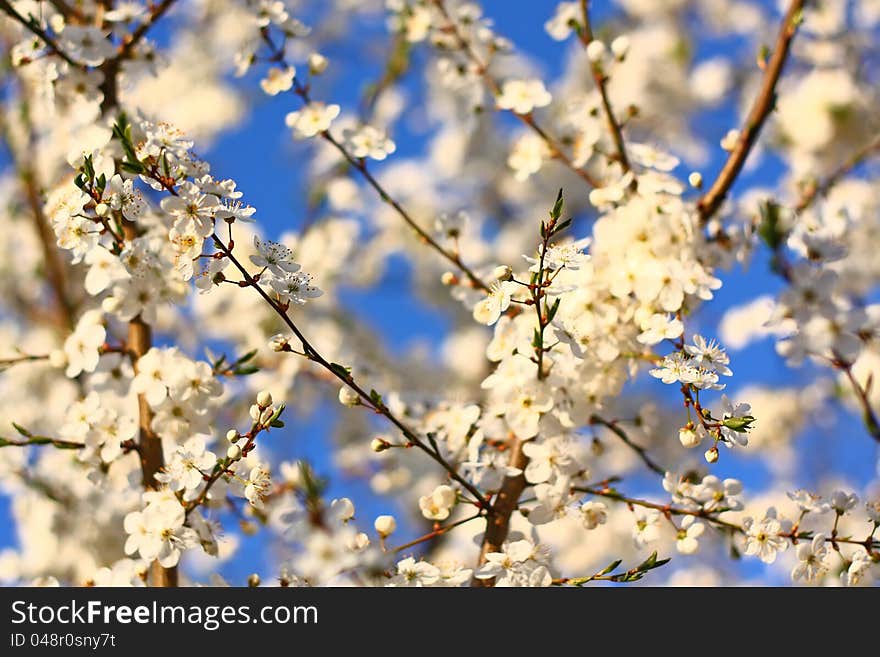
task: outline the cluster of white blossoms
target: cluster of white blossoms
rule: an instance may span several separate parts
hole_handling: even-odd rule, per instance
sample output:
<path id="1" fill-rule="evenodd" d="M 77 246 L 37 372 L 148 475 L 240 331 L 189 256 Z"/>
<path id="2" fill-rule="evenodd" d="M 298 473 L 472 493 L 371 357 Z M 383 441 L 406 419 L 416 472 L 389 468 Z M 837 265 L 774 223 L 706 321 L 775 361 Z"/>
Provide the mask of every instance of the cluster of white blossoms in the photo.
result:
<path id="1" fill-rule="evenodd" d="M 766 116 L 748 130 L 733 125 L 699 136 L 694 114 L 751 98 L 775 64 L 762 54 L 738 71 L 731 51 L 704 58 L 691 22 L 750 47 L 777 37 L 775 9 L 730 2 L 613 2 L 611 32 L 589 21 L 590 3 L 565 1 L 535 9 L 558 54 L 555 80 L 502 36 L 479 3 L 466 0 L 386 0 L 380 3 L 213 0 L 177 10 L 159 40 L 167 5 L 14 2 L 0 8 L 0 29 L 12 66 L 0 83 L 9 166 L 0 173 L 0 200 L 10 219 L 0 238 L 0 421 L 0 468 L 19 543 L 0 552 L 0 581 L 120 585 L 214 581 L 228 560 L 246 561 L 244 536 L 264 531 L 279 559 L 260 574 L 285 586 L 582 586 L 590 582 L 740 583 L 762 572 L 768 582 L 867 585 L 880 578 L 880 515 L 875 476 L 850 467 L 880 440 L 880 305 L 877 300 L 880 195 L 866 160 L 878 152 L 876 102 L 863 52 L 880 25 L 874 0 L 806 7 Z M 254 204 L 272 211 L 200 157 L 265 104 L 282 111 L 274 129 L 298 155 L 293 200 L 300 232 L 261 233 Z M 791 376 L 783 386 L 748 385 L 750 355 L 735 352 L 770 334 L 787 366 L 810 360 L 809 382 Z M 779 285 L 715 322 L 716 292 L 767 259 Z M 385 308 L 437 307 L 437 332 L 420 344 L 383 340 L 384 328 L 407 329 Z M 777 191 L 738 171 L 763 171 L 756 135 L 762 124 L 784 169 Z M 387 54 L 375 80 L 352 79 L 346 65 L 320 53 Z M 327 492 L 353 485 L 381 515 L 360 518 L 353 500 Z M 314 463 L 287 459 L 314 443 L 313 424 L 328 434 Z M 827 475 L 810 490 L 787 491 L 810 473 L 818 457 Z M 352 83 L 365 97 L 344 107 L 332 85 Z M 392 47 L 373 48 L 380 10 Z M 278 197 L 273 170 L 252 191 Z M 746 556 L 741 566 L 717 567 L 721 553 Z M 403 268 L 413 285 L 382 287 Z M 762 469 L 758 485 L 738 473 L 748 466 Z M 718 446 L 734 447 L 729 471 Z M 233 166 L 251 165 L 243 148 Z M 259 166 L 277 166 L 261 151 Z"/>
<path id="2" fill-rule="evenodd" d="M 177 565 L 182 552 L 198 544 L 198 536 L 195 530 L 185 525 L 186 513 L 178 498 L 169 490 L 152 492 L 148 491 L 143 494 L 144 507 L 142 511 L 133 511 L 125 516 L 124 527 L 128 535 L 125 545 L 126 554 L 131 555 L 136 553 L 146 561 L 156 560 L 164 567 L 171 567 Z"/>
<path id="3" fill-rule="evenodd" d="M 695 335 L 693 344 L 684 345 L 682 350 L 664 357 L 660 362 L 660 367 L 651 370 L 651 375 L 668 384 L 683 383 L 701 390 L 722 390 L 726 385 L 719 382 L 719 375 L 732 376 L 732 372 L 728 366 L 729 358 L 723 349 L 714 341 L 707 341 L 703 336 Z M 679 333 L 671 337 L 678 337 Z"/>
<path id="4" fill-rule="evenodd" d="M 782 336 L 777 349 L 791 364 L 799 364 L 808 357 L 821 361 L 838 360 L 850 363 L 856 361 L 868 344 L 880 334 L 880 305 L 865 302 L 860 298 L 862 291 L 852 288 L 848 271 L 837 264 L 845 257 L 854 236 L 848 236 L 851 224 L 847 209 L 834 203 L 821 203 L 814 211 L 802 216 L 796 224 L 788 226 L 783 218 L 773 219 L 774 229 L 783 233 L 780 238 L 799 259 L 779 266 L 789 285 L 779 296 L 772 319 Z M 783 209 L 769 206 L 764 214 L 784 213 Z M 771 217 L 765 216 L 765 221 L 771 221 Z"/>
<path id="5" fill-rule="evenodd" d="M 175 441 L 183 440 L 192 435 L 210 433 L 211 412 L 216 409 L 216 398 L 222 394 L 222 385 L 215 377 L 209 364 L 202 361 L 192 361 L 176 348 L 157 348 L 153 347 L 138 360 L 138 371 L 131 383 L 132 392 L 143 396 L 154 412 L 151 427 L 158 436 Z"/>
<path id="6" fill-rule="evenodd" d="M 500 552 L 491 552 L 486 555 L 486 563 L 476 571 L 475 577 L 481 580 L 494 579 L 495 586 L 507 587 L 516 586 L 545 587 L 551 584 L 552 578 L 548 568 L 549 552 L 546 546 L 536 545 L 525 539 L 507 542 Z"/>
<path id="7" fill-rule="evenodd" d="M 250 262 L 261 269 L 260 279 L 268 284 L 282 303 L 293 303 L 297 305 L 304 305 L 308 299 L 319 297 L 323 292 L 311 284 L 311 276 L 300 271 L 301 267 L 293 259 L 293 252 L 284 245 L 254 236 L 254 246 L 257 254 L 250 256 Z"/>

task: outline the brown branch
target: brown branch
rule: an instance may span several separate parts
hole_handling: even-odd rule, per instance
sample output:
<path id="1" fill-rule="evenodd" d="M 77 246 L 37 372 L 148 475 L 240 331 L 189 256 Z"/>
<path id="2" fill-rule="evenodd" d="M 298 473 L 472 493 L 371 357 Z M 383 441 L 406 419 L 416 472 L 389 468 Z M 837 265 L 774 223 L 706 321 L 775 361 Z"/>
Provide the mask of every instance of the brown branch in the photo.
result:
<path id="1" fill-rule="evenodd" d="M 611 431 L 616 435 L 629 447 L 633 450 L 650 470 L 661 476 L 665 476 L 667 470 L 651 459 L 646 449 L 633 442 L 626 433 L 619 426 L 617 422 L 613 421 L 608 421 L 597 415 L 593 415 L 590 419 L 590 424 L 597 424 L 605 427 Z"/>
<path id="2" fill-rule="evenodd" d="M 153 430 L 151 425 L 153 417 L 152 410 L 144 394 L 138 394 L 139 445 L 139 453 L 142 472 L 143 487 L 148 490 L 155 490 L 160 486 L 154 476 L 164 467 L 164 458 L 161 438 Z M 137 374 L 139 361 L 152 347 L 151 327 L 139 315 L 129 322 L 127 345 L 135 374 Z M 149 578 L 151 586 L 162 587 L 173 587 L 178 585 L 177 567 L 163 568 L 157 560 L 150 564 Z M 137 235 L 135 226 L 126 221 L 123 225 L 127 239 L 132 240 Z"/>
<path id="3" fill-rule="evenodd" d="M 615 116 L 609 100 L 606 83 L 608 78 L 603 72 L 599 64 L 590 62 L 590 68 L 596 88 L 599 92 L 604 113 L 609 132 L 614 142 L 616 150 L 616 157 L 625 173 L 630 170 L 630 166 L 627 155 L 621 127 Z M 580 4 L 583 22 L 583 30 L 577 30 L 578 37 L 585 49 L 594 39 L 589 12 L 589 0 L 580 0 Z"/>
<path id="4" fill-rule="evenodd" d="M 33 445 L 50 445 L 62 449 L 80 449 L 86 447 L 85 443 L 60 439 L 56 439 L 42 436 L 29 436 L 28 440 L 22 441 L 13 440 L 0 437 L 0 448 L 10 446 L 14 446 L 23 447 Z"/>
<path id="5" fill-rule="evenodd" d="M 79 21 L 84 21 L 84 17 L 79 8 L 72 7 L 64 0 L 48 0 L 51 5 L 66 19 L 68 19 L 72 16 L 76 18 Z"/>
<path id="6" fill-rule="evenodd" d="M 12 366 L 23 363 L 44 361 L 49 359 L 49 355 L 24 355 L 8 358 L 0 359 L 0 372 Z"/>
<path id="7" fill-rule="evenodd" d="M 658 511 L 667 517 L 672 516 L 691 516 L 704 520 L 717 527 L 725 529 L 731 532 L 743 535 L 747 533 L 744 527 L 736 523 L 719 518 L 718 515 L 724 511 L 710 511 L 703 509 L 692 509 L 666 504 L 655 503 L 641 499 L 628 497 L 611 488 L 603 487 L 575 486 L 570 490 L 621 502 L 631 506 L 637 506 Z M 880 548 L 880 541 L 874 539 L 870 536 L 864 540 L 860 540 L 849 537 L 839 537 L 832 535 L 826 539 L 834 546 L 839 543 L 861 546 L 869 552 Z M 800 540 L 811 540 L 814 532 L 798 532 L 796 529 L 790 532 L 780 534 L 780 536 L 787 539 L 796 544 Z"/>
<path id="8" fill-rule="evenodd" d="M 152 429 L 153 412 L 144 395 L 138 396 L 139 446 L 143 487 L 148 490 L 155 490 L 158 486 L 155 476 L 164 466 L 164 456 L 161 438 Z M 134 372 L 138 373 L 138 361 L 152 348 L 152 329 L 139 314 L 129 322 L 127 344 Z M 118 108 L 118 88 L 119 58 L 106 61 L 102 67 L 105 78 L 101 88 L 104 96 L 101 106 L 102 115 L 106 116 Z M 149 583 L 156 587 L 176 587 L 178 583 L 178 571 L 176 566 L 165 568 L 157 561 L 152 561 L 149 570 Z M 138 236 L 137 224 L 120 217 L 125 240 L 132 241 Z"/>
<path id="9" fill-rule="evenodd" d="M 445 248 L 420 226 L 404 207 L 390 195 L 372 174 L 368 168 L 365 159 L 355 157 L 336 139 L 330 133 L 328 129 L 319 133 L 321 137 L 336 149 L 351 166 L 355 168 L 378 194 L 382 200 L 392 208 L 416 234 L 420 241 L 433 249 L 462 272 L 475 288 L 488 292 L 491 287 L 472 271 L 461 259 L 458 253 Z M 273 42 L 265 28 L 262 32 L 263 41 L 271 51 L 270 60 L 290 65 L 286 63 L 283 47 L 276 46 Z M 293 86 L 293 92 L 307 105 L 312 103 L 308 87 L 301 84 L 298 79 L 294 77 Z"/>
<path id="10" fill-rule="evenodd" d="M 482 541 L 479 559 L 479 565 L 485 563 L 487 554 L 495 552 L 500 552 L 509 532 L 511 516 L 518 506 L 521 495 L 527 484 L 524 474 L 525 468 L 528 464 L 528 458 L 523 452 L 524 441 L 515 437 L 508 466 L 521 470 L 518 475 L 505 477 L 487 518 L 487 525 Z M 475 576 L 472 580 L 472 586 L 479 587 L 490 587 L 494 585 L 494 579 L 477 579 Z"/>
<path id="11" fill-rule="evenodd" d="M 55 299 L 54 307 L 56 323 L 67 330 L 72 330 L 76 324 L 77 304 L 70 297 L 67 284 L 69 277 L 69 268 L 58 249 L 54 232 L 46 215 L 39 182 L 36 177 L 37 163 L 36 141 L 28 103 L 25 99 L 21 104 L 20 114 L 27 133 L 27 139 L 30 150 L 26 157 L 19 153 L 9 132 L 9 126 L 4 118 L 0 118 L 0 125 L 9 150 L 11 162 L 19 173 L 26 204 L 42 251 L 46 278 Z"/>
<path id="12" fill-rule="evenodd" d="M 425 542 L 439 537 L 445 534 L 455 528 L 485 515 L 481 512 L 440 527 L 439 527 L 411 541 L 392 549 L 391 552 L 398 553 Z"/>
<path id="13" fill-rule="evenodd" d="M 386 191 L 369 170 L 364 159 L 355 157 L 336 139 L 327 131 L 323 131 L 319 135 L 337 150 L 351 166 L 355 168 L 378 194 L 382 200 L 392 208 L 416 234 L 420 241 L 433 249 L 462 272 L 469 280 L 473 286 L 487 292 L 489 291 L 489 285 L 473 272 L 461 259 L 458 253 L 446 249 L 415 221 L 406 209 Z M 312 102 L 307 88 L 294 79 L 294 91 L 307 106 Z"/>
<path id="14" fill-rule="evenodd" d="M 462 261 L 460 255 L 445 248 L 425 231 L 398 202 L 388 194 L 368 169 L 364 160 L 353 157 L 342 144 L 326 131 L 320 134 L 325 140 L 336 148 L 346 159 L 349 163 L 359 171 L 364 178 L 383 200 L 391 206 L 404 221 L 417 235 L 420 241 L 430 247 L 451 263 L 465 275 L 473 286 L 487 292 L 489 291 L 489 285 L 485 282 Z"/>
<path id="15" fill-rule="evenodd" d="M 522 493 L 527 485 L 524 472 L 529 460 L 523 450 L 525 440 L 515 437 L 512 446 L 508 466 L 518 470 L 519 474 L 512 476 L 505 476 L 500 489 L 489 511 L 486 530 L 482 540 L 478 565 L 485 563 L 488 553 L 501 552 L 502 546 L 508 535 L 511 516 L 518 507 Z M 552 277 L 545 278 L 545 258 L 551 239 L 555 233 L 562 208 L 562 190 L 560 189 L 557 200 L 548 222 L 541 222 L 541 233 L 542 239 L 538 264 L 538 272 L 528 286 L 531 294 L 531 300 L 536 312 L 538 327 L 536 331 L 536 341 L 534 347 L 536 355 L 533 359 L 537 367 L 537 379 L 542 382 L 547 376 L 544 366 L 544 354 L 552 348 L 545 346 L 544 333 L 551 320 L 546 300 L 546 289 L 552 282 Z M 494 578 L 480 579 L 475 576 L 472 579 L 472 587 L 494 587 Z"/>
<path id="16" fill-rule="evenodd" d="M 54 233 L 45 214 L 34 171 L 24 167 L 21 171 L 21 178 L 27 203 L 34 226 L 39 239 L 46 271 L 46 277 L 54 295 L 59 316 L 64 327 L 71 330 L 75 327 L 76 306 L 70 299 L 67 291 L 68 269 L 58 250 Z"/>
<path id="17" fill-rule="evenodd" d="M 833 364 L 844 372 L 854 391 L 859 405 L 861 409 L 863 422 L 870 436 L 876 441 L 880 442 L 880 422 L 868 396 L 870 387 L 874 380 L 869 376 L 867 385 L 863 388 L 856 378 L 852 370 L 852 364 L 836 357 L 837 361 Z"/>
<path id="18" fill-rule="evenodd" d="M 847 159 L 821 182 L 812 182 L 807 187 L 794 208 L 795 212 L 801 212 L 811 205 L 818 198 L 824 196 L 840 181 L 857 166 L 880 151 L 880 135 L 878 135 L 865 146 L 859 149 Z"/>
<path id="19" fill-rule="evenodd" d="M 482 509 L 487 510 L 488 506 L 483 493 L 459 474 L 455 467 L 446 461 L 439 451 L 426 443 L 407 425 L 396 416 L 378 396 L 365 391 L 347 371 L 327 361 L 312 345 L 290 317 L 285 308 L 274 301 L 234 255 L 231 247 L 226 245 L 215 233 L 213 239 L 216 246 L 240 272 L 244 279 L 246 287 L 252 287 L 276 313 L 301 343 L 305 357 L 321 366 L 358 395 L 360 404 L 381 415 L 398 428 L 410 444 L 424 452 L 447 472 L 451 479 L 459 484 L 474 497 L 473 502 Z"/>
<path id="20" fill-rule="evenodd" d="M 172 6 L 176 0 L 164 0 L 158 4 L 152 5 L 148 16 L 126 38 L 121 46 L 118 54 L 115 59 L 120 60 L 124 60 L 130 57 L 134 49 L 146 35 L 149 30 L 153 27 Z"/>
<path id="21" fill-rule="evenodd" d="M 12 5 L 8 0 L 0 0 L 0 9 L 27 29 L 43 41 L 49 49 L 69 64 L 77 68 L 81 68 L 84 66 L 74 60 L 60 48 L 54 38 L 52 37 L 34 21 L 29 20 L 20 14 Z"/>
<path id="22" fill-rule="evenodd" d="M 767 64 L 762 85 L 742 128 L 737 142 L 718 176 L 710 187 L 697 203 L 697 209 L 701 221 L 705 222 L 717 212 L 737 178 L 751 150 L 756 143 L 763 124 L 775 106 L 776 95 L 775 88 L 780 77 L 788 56 L 790 45 L 795 35 L 800 22 L 805 0 L 792 0 L 782 22 L 772 56 Z"/>

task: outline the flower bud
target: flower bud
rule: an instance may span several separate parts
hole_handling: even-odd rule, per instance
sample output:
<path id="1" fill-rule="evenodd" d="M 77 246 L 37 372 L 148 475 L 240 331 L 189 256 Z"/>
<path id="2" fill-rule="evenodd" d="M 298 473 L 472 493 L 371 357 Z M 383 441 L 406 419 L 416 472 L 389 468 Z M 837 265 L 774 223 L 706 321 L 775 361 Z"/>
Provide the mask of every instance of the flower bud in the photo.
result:
<path id="1" fill-rule="evenodd" d="M 693 448 L 697 446 L 702 442 L 702 438 L 697 433 L 691 425 L 687 425 L 679 430 L 679 440 L 682 445 L 687 448 Z"/>
<path id="2" fill-rule="evenodd" d="M 272 395 L 269 391 L 263 390 L 258 393 L 257 398 L 257 403 L 261 408 L 265 408 L 271 405 L 273 401 Z"/>
<path id="3" fill-rule="evenodd" d="M 105 217 L 110 212 L 110 208 L 107 204 L 103 203 L 98 203 L 95 208 L 96 214 L 100 217 Z"/>
<path id="4" fill-rule="evenodd" d="M 329 63 L 326 57 L 316 52 L 309 55 L 308 62 L 309 72 L 313 75 L 320 75 L 325 71 Z"/>
<path id="5" fill-rule="evenodd" d="M 62 32 L 64 28 L 65 24 L 65 20 L 62 14 L 58 13 L 53 15 L 48 21 L 51 28 L 53 32 L 58 33 Z"/>
<path id="6" fill-rule="evenodd" d="M 364 549 L 369 546 L 370 542 L 368 535 L 364 532 L 360 532 L 348 539 L 347 547 L 353 551 L 359 551 Z"/>
<path id="7" fill-rule="evenodd" d="M 717 462 L 719 457 L 719 452 L 717 447 L 713 447 L 706 451 L 704 455 L 706 461 L 711 464 Z"/>
<path id="8" fill-rule="evenodd" d="M 492 278 L 498 280 L 505 281 L 509 280 L 512 276 L 512 270 L 509 266 L 505 265 L 501 265 L 492 270 Z"/>
<path id="9" fill-rule="evenodd" d="M 740 136 L 739 130 L 734 129 L 729 131 L 721 141 L 720 145 L 724 150 L 729 152 L 733 151 L 737 144 Z"/>
<path id="10" fill-rule="evenodd" d="M 441 277 L 441 283 L 446 286 L 450 286 L 455 285 L 458 281 L 456 275 L 452 272 L 446 271 Z"/>
<path id="11" fill-rule="evenodd" d="M 270 421 L 275 413 L 275 409 L 270 406 L 264 409 L 263 409 L 258 422 L 262 425 L 268 426 Z"/>
<path id="12" fill-rule="evenodd" d="M 238 431 L 234 429 L 230 429 L 226 434 L 226 438 L 229 442 L 233 444 L 237 443 L 240 438 L 240 435 Z"/>
<path id="13" fill-rule="evenodd" d="M 378 453 L 382 452 L 390 448 L 392 445 L 385 440 L 377 437 L 371 441 L 370 447 L 373 452 Z"/>
<path id="14" fill-rule="evenodd" d="M 355 509 L 354 505 L 350 499 L 344 497 L 342 498 L 336 499 L 331 502 L 331 510 L 341 522 L 347 522 L 353 518 L 355 514 Z"/>
<path id="15" fill-rule="evenodd" d="M 628 36 L 622 35 L 614 39 L 611 44 L 611 50 L 617 60 L 621 62 L 625 58 L 630 46 L 630 42 Z"/>
<path id="16" fill-rule="evenodd" d="M 342 405 L 349 407 L 357 406 L 360 402 L 359 395 L 353 390 L 347 386 L 342 386 L 339 391 L 339 400 Z"/>
<path id="17" fill-rule="evenodd" d="M 374 522 L 374 527 L 380 537 L 384 538 L 392 534 L 396 529 L 396 521 L 394 517 L 390 515 L 381 515 L 376 518 Z"/>
<path id="18" fill-rule="evenodd" d="M 241 458 L 242 452 L 241 448 L 238 444 L 230 445 L 227 451 L 227 458 L 233 461 L 237 461 Z"/>
<path id="19" fill-rule="evenodd" d="M 269 341 L 269 346 L 272 350 L 276 352 L 280 352 L 285 351 L 289 349 L 289 339 L 282 334 L 275 334 Z"/>
<path id="20" fill-rule="evenodd" d="M 49 363 L 52 367 L 60 369 L 66 367 L 68 362 L 67 356 L 64 351 L 59 349 L 55 349 L 50 352 L 49 357 Z"/>
<path id="21" fill-rule="evenodd" d="M 691 172 L 688 177 L 688 181 L 691 186 L 697 189 L 702 188 L 703 180 L 702 175 L 698 172 Z"/>
<path id="22" fill-rule="evenodd" d="M 605 57 L 607 50 L 605 45 L 602 41 L 594 40 L 587 45 L 586 51 L 589 61 L 594 64 L 599 63 Z"/>

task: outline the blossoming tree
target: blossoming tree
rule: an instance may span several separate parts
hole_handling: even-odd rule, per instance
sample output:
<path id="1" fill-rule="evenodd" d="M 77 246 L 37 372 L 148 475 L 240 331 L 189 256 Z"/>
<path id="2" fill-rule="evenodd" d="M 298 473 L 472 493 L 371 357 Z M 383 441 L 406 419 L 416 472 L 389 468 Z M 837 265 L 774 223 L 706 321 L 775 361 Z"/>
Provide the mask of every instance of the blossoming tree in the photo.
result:
<path id="1" fill-rule="evenodd" d="M 250 558 L 244 536 L 261 533 L 279 558 L 252 575 L 250 584 L 408 586 L 581 586 L 592 582 L 733 583 L 744 577 L 825 584 L 869 583 L 880 571 L 878 481 L 813 466 L 809 445 L 875 464 L 880 440 L 880 306 L 877 299 L 880 194 L 869 161 L 880 149 L 876 67 L 880 4 L 875 0 L 761 3 L 744 0 L 619 0 L 613 9 L 583 0 L 541 7 L 562 73 L 550 80 L 500 32 L 480 4 L 457 0 L 311 1 L 253 0 L 0 0 L 3 76 L 2 271 L 0 476 L 16 534 L 0 557 L 0 578 L 21 584 L 172 585 L 218 582 L 225 563 Z M 199 154 L 240 123 L 257 102 L 282 107 L 277 131 L 296 143 L 304 215 L 278 236 L 259 208 L 270 189 L 239 190 L 235 165 L 221 169 Z M 409 308 L 436 307 L 450 326 L 434 354 L 397 352 L 345 302 L 344 290 L 360 286 Z M 335 403 L 324 460 L 279 459 L 280 445 L 304 439 L 298 429 L 327 398 Z M 737 351 L 757 340 L 771 341 L 787 369 L 773 387 L 738 377 Z M 346 106 L 333 76 L 378 57 L 359 104 Z M 411 265 L 413 293 L 386 291 L 382 271 L 400 257 Z M 712 322 L 713 305 L 728 286 L 743 286 L 747 299 Z M 327 496 L 327 482 L 359 480 L 364 500 Z M 735 44 L 721 55 L 699 53 L 706 30 Z M 720 136 L 697 131 L 712 111 L 728 122 Z M 764 476 L 736 477 L 748 458 Z M 765 271 L 762 289 L 748 271 Z"/>

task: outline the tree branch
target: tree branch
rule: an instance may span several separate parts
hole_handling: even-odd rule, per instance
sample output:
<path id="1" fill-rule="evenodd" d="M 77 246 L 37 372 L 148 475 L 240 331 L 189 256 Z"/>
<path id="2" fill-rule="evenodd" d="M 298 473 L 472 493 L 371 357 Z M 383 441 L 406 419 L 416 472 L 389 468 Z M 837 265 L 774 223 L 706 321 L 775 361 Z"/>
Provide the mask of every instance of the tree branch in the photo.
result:
<path id="1" fill-rule="evenodd" d="M 775 88 L 787 60 L 790 46 L 800 22 L 805 0 L 792 0 L 782 22 L 772 56 L 767 65 L 761 87 L 744 124 L 740 131 L 739 138 L 717 178 L 697 203 L 697 209 L 701 222 L 705 222 L 717 212 L 737 178 L 751 150 L 756 143 L 763 124 L 775 106 L 776 95 Z"/>
<path id="2" fill-rule="evenodd" d="M 128 58 L 134 49 L 146 35 L 149 30 L 153 27 L 172 6 L 176 0 L 163 0 L 159 4 L 153 5 L 147 17 L 126 38 L 121 46 L 118 54 L 115 59 L 120 60 L 124 60 Z"/>
<path id="3" fill-rule="evenodd" d="M 865 146 L 859 149 L 847 159 L 821 182 L 814 182 L 808 185 L 803 194 L 793 209 L 797 212 L 801 212 L 811 205 L 818 198 L 824 196 L 840 181 L 857 166 L 880 151 L 880 135 L 878 135 Z"/>
<path id="4" fill-rule="evenodd" d="M 621 502 L 631 506 L 637 506 L 658 511 L 667 517 L 672 516 L 691 516 L 704 520 L 717 527 L 742 535 L 747 533 L 742 525 L 721 519 L 717 516 L 725 511 L 708 511 L 704 509 L 692 509 L 666 504 L 655 503 L 641 499 L 628 497 L 611 488 L 600 488 L 585 486 L 575 486 L 570 490 Z M 862 540 L 846 537 L 831 536 L 826 539 L 833 545 L 840 543 L 860 546 L 870 552 L 880 547 L 880 541 L 869 538 Z M 795 544 L 800 540 L 807 540 L 812 539 L 814 533 L 809 531 L 799 532 L 795 530 L 779 535 Z"/>
<path id="5" fill-rule="evenodd" d="M 606 86 L 607 78 L 602 71 L 599 65 L 590 62 L 590 68 L 596 87 L 599 92 L 608 129 L 616 148 L 617 159 L 625 173 L 630 170 L 630 166 L 627 155 L 621 127 L 615 116 L 611 106 Z M 580 4 L 583 22 L 583 30 L 577 30 L 578 37 L 585 49 L 594 39 L 589 12 L 589 0 L 580 0 Z"/>
<path id="6" fill-rule="evenodd" d="M 575 165 L 571 158 L 567 155 L 558 142 L 538 124 L 531 113 L 523 114 L 512 112 L 515 117 L 539 136 L 545 142 L 553 157 L 557 159 L 578 176 L 592 188 L 598 188 L 604 185 L 596 179 L 587 171 Z M 461 50 L 476 67 L 478 72 L 494 95 L 498 96 L 501 92 L 500 86 L 493 76 L 489 73 L 488 66 L 460 33 L 456 24 L 448 12 L 443 0 L 434 0 L 435 4 L 447 22 L 446 28 L 455 38 Z"/>
<path id="7" fill-rule="evenodd" d="M 231 248 L 225 244 L 215 233 L 213 239 L 216 246 L 240 272 L 248 286 L 254 288 L 283 321 L 301 343 L 305 357 L 321 366 L 357 394 L 361 404 L 384 417 L 400 430 L 409 443 L 425 453 L 445 470 L 453 480 L 457 482 L 474 497 L 474 501 L 481 509 L 488 510 L 488 505 L 482 492 L 460 475 L 454 466 L 447 462 L 439 452 L 427 444 L 407 425 L 391 412 L 380 396 L 366 392 L 354 379 L 351 374 L 326 360 L 312 345 L 283 308 L 271 298 L 234 255 Z"/>
<path id="8" fill-rule="evenodd" d="M 74 60 L 61 49 L 53 38 L 34 21 L 29 20 L 20 14 L 12 5 L 8 0 L 0 0 L 0 9 L 42 40 L 50 50 L 60 57 L 69 64 L 77 68 L 83 68 L 83 65 Z"/>
<path id="9" fill-rule="evenodd" d="M 593 415 L 590 419 L 590 424 L 597 424 L 606 427 L 616 435 L 629 447 L 633 450 L 650 470 L 661 476 L 665 476 L 667 470 L 651 459 L 646 449 L 633 442 L 626 433 L 618 426 L 617 422 L 606 420 L 597 415 Z"/>

